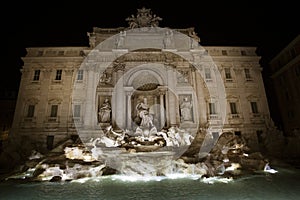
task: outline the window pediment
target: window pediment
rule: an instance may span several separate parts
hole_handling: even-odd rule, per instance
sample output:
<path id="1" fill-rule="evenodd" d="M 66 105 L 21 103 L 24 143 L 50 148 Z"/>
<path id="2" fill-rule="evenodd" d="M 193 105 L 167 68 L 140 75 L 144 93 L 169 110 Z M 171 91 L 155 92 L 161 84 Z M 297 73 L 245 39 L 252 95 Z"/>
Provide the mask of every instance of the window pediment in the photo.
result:
<path id="1" fill-rule="evenodd" d="M 39 100 L 36 98 L 31 98 L 26 100 L 27 104 L 30 104 L 35 105 L 33 104 L 38 104 Z"/>
<path id="2" fill-rule="evenodd" d="M 62 100 L 58 98 L 55 98 L 51 99 L 48 101 L 50 105 L 51 104 L 61 104 Z"/>

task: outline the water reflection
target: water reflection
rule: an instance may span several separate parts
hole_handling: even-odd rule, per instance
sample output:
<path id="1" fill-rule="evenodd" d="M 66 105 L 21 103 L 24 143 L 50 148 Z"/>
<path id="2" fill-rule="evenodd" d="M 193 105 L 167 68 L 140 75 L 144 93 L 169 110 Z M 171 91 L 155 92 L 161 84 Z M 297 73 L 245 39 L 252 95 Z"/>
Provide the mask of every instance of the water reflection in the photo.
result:
<path id="1" fill-rule="evenodd" d="M 85 178 L 74 181 L 66 182 L 54 182 L 24 183 L 4 182 L 0 183 L 0 199 L 10 200 L 21 199 L 70 199 L 74 200 L 79 199 L 123 199 L 187 199 L 265 199 L 299 199 L 300 191 L 300 187 L 298 183 L 300 179 L 300 169 L 288 168 L 277 168 L 279 172 L 275 174 L 261 172 L 254 175 L 248 176 L 233 180 L 227 182 L 223 180 L 211 179 L 214 183 L 191 177 L 159 177 L 150 177 L 147 179 L 138 179 L 142 177 L 129 177 L 116 175 L 93 178 Z"/>

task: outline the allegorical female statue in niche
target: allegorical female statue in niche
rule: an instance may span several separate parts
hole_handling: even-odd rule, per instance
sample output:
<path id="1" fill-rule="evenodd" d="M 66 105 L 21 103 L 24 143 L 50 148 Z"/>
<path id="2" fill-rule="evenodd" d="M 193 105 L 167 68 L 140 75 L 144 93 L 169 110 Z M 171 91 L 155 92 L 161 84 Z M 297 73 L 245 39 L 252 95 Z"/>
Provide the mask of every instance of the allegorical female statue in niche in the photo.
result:
<path id="1" fill-rule="evenodd" d="M 111 119 L 111 106 L 109 102 L 109 100 L 110 99 L 106 98 L 103 103 L 99 109 L 98 116 L 98 121 L 101 123 L 110 123 Z"/>
<path id="2" fill-rule="evenodd" d="M 183 101 L 180 105 L 181 117 L 181 121 L 192 121 L 192 104 L 189 100 L 188 102 L 188 98 L 186 96 L 183 100 Z"/>

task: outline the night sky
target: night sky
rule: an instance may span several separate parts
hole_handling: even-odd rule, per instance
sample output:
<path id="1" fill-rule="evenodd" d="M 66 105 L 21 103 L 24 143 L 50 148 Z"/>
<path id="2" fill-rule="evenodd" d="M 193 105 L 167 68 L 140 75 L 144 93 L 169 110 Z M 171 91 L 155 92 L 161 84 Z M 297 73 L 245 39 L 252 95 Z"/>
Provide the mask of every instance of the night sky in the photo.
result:
<path id="1" fill-rule="evenodd" d="M 196 1 L 160 0 L 138 1 L 134 0 L 122 1 L 61 1 L 54 0 L 46 1 L 40 1 L 22 1 L 18 2 L 10 1 L 3 5 L 1 14 L 1 30 L 2 34 L 1 41 L 2 76 L 0 84 L 2 88 L 18 89 L 21 75 L 20 70 L 23 64 L 21 57 L 26 55 L 25 47 L 50 46 L 88 46 L 87 32 L 91 32 L 93 27 L 107 28 L 112 27 L 128 27 L 128 23 L 124 20 L 132 14 L 136 14 L 138 8 L 151 8 L 153 13 L 163 18 L 159 27 L 181 28 L 195 27 L 197 33 L 201 40 L 200 44 L 204 46 L 258 46 L 257 54 L 262 57 L 261 63 L 264 68 L 270 59 L 299 34 L 299 11 L 296 1 L 287 1 L 279 2 L 273 1 L 269 6 L 261 1 Z"/>

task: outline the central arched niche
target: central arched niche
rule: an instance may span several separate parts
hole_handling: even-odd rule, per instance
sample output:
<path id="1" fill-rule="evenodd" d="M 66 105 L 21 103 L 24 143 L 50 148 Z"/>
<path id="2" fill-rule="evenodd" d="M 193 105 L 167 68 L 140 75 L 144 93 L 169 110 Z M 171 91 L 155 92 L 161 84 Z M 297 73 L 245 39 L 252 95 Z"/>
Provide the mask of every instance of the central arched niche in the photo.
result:
<path id="1" fill-rule="evenodd" d="M 135 90 L 142 91 L 148 91 L 155 90 L 159 85 L 159 83 L 155 76 L 148 71 L 144 71 L 140 73 L 139 74 L 132 82 L 132 86 Z"/>
<path id="2" fill-rule="evenodd" d="M 132 88 L 131 99 L 130 97 L 131 111 L 131 123 L 132 121 L 131 127 L 134 129 L 140 125 L 141 120 L 137 112 L 136 106 L 146 98 L 149 106 L 149 112 L 153 117 L 153 122 L 155 126 L 159 129 L 165 126 L 165 99 L 160 97 L 160 92 L 164 87 L 167 81 L 162 79 L 166 76 L 163 65 L 158 63 L 150 63 L 148 64 L 143 64 L 135 67 L 127 72 L 125 76 L 129 78 L 125 82 L 128 87 Z"/>
<path id="3" fill-rule="evenodd" d="M 196 65 L 192 64 L 181 55 L 176 54 L 176 52 L 165 51 L 157 49 L 140 49 L 126 53 L 114 60 L 110 68 L 115 75 L 113 89 L 112 102 L 113 106 L 112 111 L 112 121 L 114 127 L 124 129 L 134 130 L 139 123 L 135 123 L 136 109 L 137 102 L 142 100 L 143 97 L 149 96 L 148 103 L 154 105 L 153 110 L 158 110 L 155 113 L 159 114 L 158 121 L 159 126 L 157 126 L 158 130 L 163 127 L 167 128 L 175 126 L 192 128 L 196 130 L 200 120 L 198 111 L 200 107 L 203 112 L 201 116 L 205 122 L 206 113 L 205 101 L 203 97 L 205 92 L 201 90 L 208 90 L 204 86 L 202 82 L 196 80 L 202 80 L 202 76 Z M 180 110 L 179 105 L 186 96 L 192 103 L 192 121 L 182 122 L 180 116 Z M 186 76 L 183 83 L 177 79 L 180 74 Z M 201 102 L 198 101 L 200 97 Z"/>

